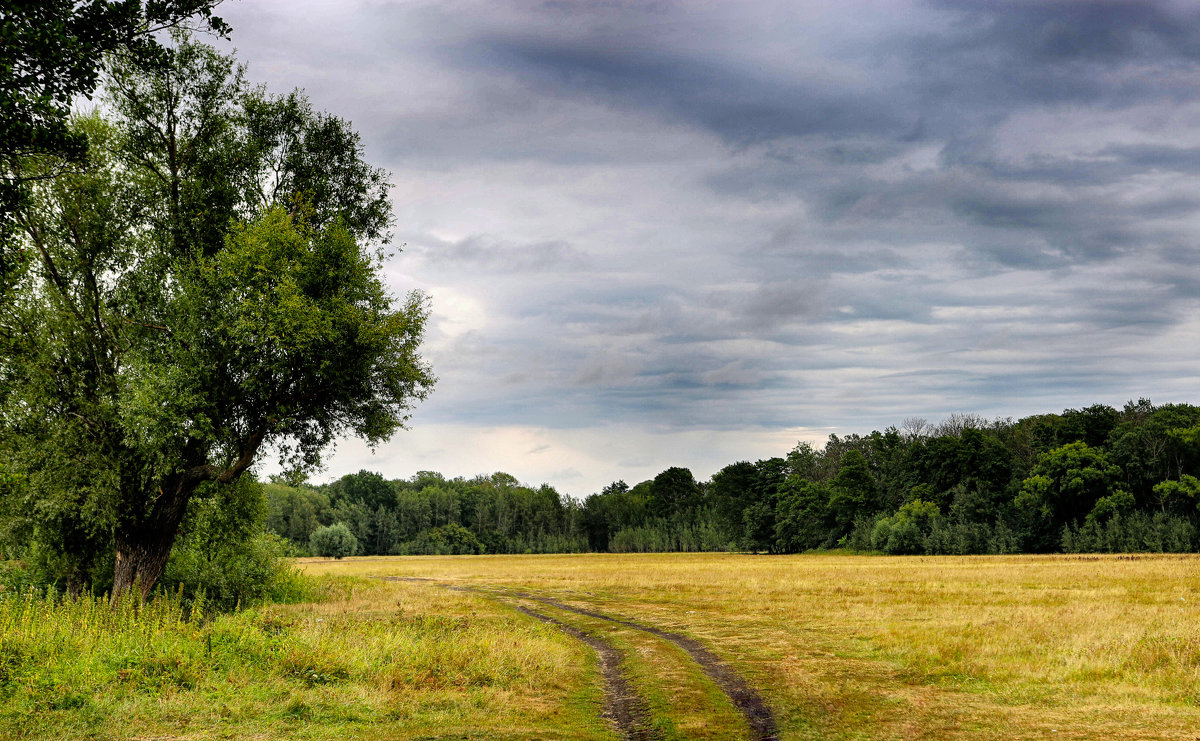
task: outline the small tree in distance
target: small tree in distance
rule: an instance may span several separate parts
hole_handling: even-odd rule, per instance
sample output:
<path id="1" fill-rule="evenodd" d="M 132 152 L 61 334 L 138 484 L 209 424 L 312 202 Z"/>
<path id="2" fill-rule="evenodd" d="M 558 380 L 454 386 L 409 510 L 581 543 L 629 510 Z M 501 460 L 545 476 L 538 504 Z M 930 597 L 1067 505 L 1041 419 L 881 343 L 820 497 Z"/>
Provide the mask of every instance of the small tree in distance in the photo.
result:
<path id="1" fill-rule="evenodd" d="M 345 523 L 339 522 L 333 525 L 317 529 L 310 537 L 310 548 L 315 555 L 328 558 L 340 559 L 347 556 L 352 556 L 358 551 L 358 542 Z"/>

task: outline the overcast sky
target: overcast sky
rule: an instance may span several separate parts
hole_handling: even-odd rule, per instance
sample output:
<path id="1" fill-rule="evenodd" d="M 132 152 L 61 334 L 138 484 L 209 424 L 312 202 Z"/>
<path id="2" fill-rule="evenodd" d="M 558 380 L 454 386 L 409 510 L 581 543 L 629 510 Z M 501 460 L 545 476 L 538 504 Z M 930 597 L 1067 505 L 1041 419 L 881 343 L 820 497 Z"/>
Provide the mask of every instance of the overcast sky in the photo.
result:
<path id="1" fill-rule="evenodd" d="M 318 108 L 348 119 L 362 135 L 367 159 L 392 173 L 399 253 L 385 266 L 394 291 L 423 290 L 433 306 L 425 353 L 440 381 L 404 431 L 372 454 L 354 441 L 342 442 L 322 478 L 366 468 L 396 479 L 425 469 L 466 476 L 499 470 L 582 497 L 619 478 L 633 484 L 677 464 L 705 479 L 728 463 L 786 454 L 797 442 L 962 412 L 1009 417 L 1146 397 L 1158 402 L 1200 400 L 1200 11 L 1193 2 L 915 2 L 447 0 L 432 2 L 234 0 L 219 7 L 251 79 L 279 92 L 303 87 Z"/>

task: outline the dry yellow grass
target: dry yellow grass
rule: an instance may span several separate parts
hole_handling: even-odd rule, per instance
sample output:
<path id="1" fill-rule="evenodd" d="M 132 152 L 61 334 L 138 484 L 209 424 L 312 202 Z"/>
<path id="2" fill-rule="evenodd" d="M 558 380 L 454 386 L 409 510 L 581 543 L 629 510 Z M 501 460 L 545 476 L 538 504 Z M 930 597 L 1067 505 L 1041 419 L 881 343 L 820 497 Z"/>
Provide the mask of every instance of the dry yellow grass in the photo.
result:
<path id="1" fill-rule="evenodd" d="M 371 558 L 304 562 L 305 570 L 340 574 L 421 576 L 466 585 L 519 588 L 699 637 L 737 667 L 765 696 L 777 714 L 783 738 L 1197 739 L 1200 731 L 1200 558 L 1192 556 L 889 558 L 833 555 L 774 557 L 718 554 L 618 555 Z"/>

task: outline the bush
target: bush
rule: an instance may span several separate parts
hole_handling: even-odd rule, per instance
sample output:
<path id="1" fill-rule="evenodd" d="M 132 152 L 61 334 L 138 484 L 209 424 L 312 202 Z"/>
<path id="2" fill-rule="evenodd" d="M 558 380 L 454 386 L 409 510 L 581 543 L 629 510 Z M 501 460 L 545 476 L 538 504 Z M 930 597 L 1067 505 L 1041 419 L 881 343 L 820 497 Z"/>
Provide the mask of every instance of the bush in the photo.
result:
<path id="1" fill-rule="evenodd" d="M 484 553 L 486 549 L 474 533 L 461 525 L 452 523 L 423 531 L 414 541 L 404 544 L 404 550 L 411 554 L 440 555 L 471 555 Z"/>
<path id="2" fill-rule="evenodd" d="M 358 547 L 358 542 L 345 523 L 340 522 L 333 525 L 320 528 L 314 531 L 310 537 L 309 546 L 314 555 L 339 559 L 356 554 Z"/>
<path id="3" fill-rule="evenodd" d="M 936 522 L 925 540 L 926 552 L 930 554 L 943 555 L 957 555 L 976 554 L 988 552 L 988 540 L 992 530 L 984 523 L 959 520 L 949 520 L 943 519 Z"/>
<path id="4" fill-rule="evenodd" d="M 298 575 L 288 562 L 289 546 L 282 537 L 264 531 L 266 507 L 261 485 L 249 478 L 232 485 L 206 487 L 190 504 L 188 514 L 160 582 L 162 587 L 173 592 L 179 590 L 185 595 L 203 595 L 202 601 L 221 610 L 264 601 L 284 599 L 293 592 Z"/>
<path id="5" fill-rule="evenodd" d="M 927 540 L 935 529 L 940 526 L 942 519 L 937 504 L 916 499 L 906 503 L 891 517 L 884 517 L 877 520 L 871 530 L 871 548 L 890 554 L 919 554 L 927 552 Z"/>
<path id="6" fill-rule="evenodd" d="M 873 537 L 876 524 L 880 519 L 886 519 L 886 516 L 872 517 L 860 515 L 855 519 L 853 527 L 848 535 L 842 537 L 838 542 L 838 546 L 857 552 L 867 552 L 873 550 Z"/>
<path id="7" fill-rule="evenodd" d="M 164 588 L 170 591 L 182 588 L 184 595 L 205 594 L 204 600 L 218 609 L 227 609 L 267 601 L 292 601 L 289 597 L 298 589 L 294 583 L 300 576 L 288 563 L 288 545 L 284 539 L 272 533 L 261 533 L 246 541 L 232 543 L 218 551 L 215 558 L 211 558 L 200 549 L 189 543 L 178 546 L 173 550 L 161 583 Z"/>

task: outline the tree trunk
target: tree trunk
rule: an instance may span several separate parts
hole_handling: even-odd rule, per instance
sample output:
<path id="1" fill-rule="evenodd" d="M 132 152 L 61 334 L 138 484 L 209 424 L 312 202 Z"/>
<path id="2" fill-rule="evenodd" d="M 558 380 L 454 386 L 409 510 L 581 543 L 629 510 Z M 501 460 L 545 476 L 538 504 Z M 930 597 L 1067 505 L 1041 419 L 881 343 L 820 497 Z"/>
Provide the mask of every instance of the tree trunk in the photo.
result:
<path id="1" fill-rule="evenodd" d="M 137 588 L 141 600 L 145 600 L 164 571 L 180 525 L 192 494 L 201 481 L 180 475 L 160 488 L 149 509 L 142 517 L 131 519 L 118 527 L 115 539 L 115 561 L 112 600 L 116 601 L 128 590 Z"/>
<path id="2" fill-rule="evenodd" d="M 124 593 L 136 587 L 144 601 L 163 572 L 191 497 L 203 481 L 214 481 L 224 484 L 233 483 L 249 468 L 266 435 L 265 425 L 247 434 L 240 447 L 240 455 L 229 468 L 218 468 L 206 463 L 204 453 L 199 443 L 193 440 L 182 457 L 189 465 L 180 473 L 170 476 L 145 497 L 147 507 L 124 518 L 117 526 L 115 536 L 115 561 L 112 599 L 115 603 Z"/>
<path id="3" fill-rule="evenodd" d="M 112 600 L 116 601 L 128 590 L 137 588 L 141 600 L 145 600 L 152 588 L 165 569 L 175 537 L 175 532 L 156 534 L 153 539 L 144 538 L 133 540 L 126 538 L 117 538 Z"/>

